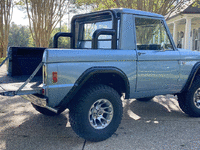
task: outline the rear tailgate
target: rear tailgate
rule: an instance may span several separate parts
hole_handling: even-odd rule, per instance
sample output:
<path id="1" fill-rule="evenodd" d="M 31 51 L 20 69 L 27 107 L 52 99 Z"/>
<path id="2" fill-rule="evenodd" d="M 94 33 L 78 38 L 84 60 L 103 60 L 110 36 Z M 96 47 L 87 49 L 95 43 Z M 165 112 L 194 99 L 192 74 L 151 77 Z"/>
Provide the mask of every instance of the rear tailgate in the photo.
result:
<path id="1" fill-rule="evenodd" d="M 46 48 L 21 48 L 15 47 L 13 48 L 9 48 L 8 56 L 5 61 L 1 64 L 0 65 L 0 95 L 6 96 L 10 96 L 19 95 L 25 99 L 38 106 L 43 107 L 57 113 L 58 110 L 54 108 L 49 107 L 47 101 L 48 103 L 48 98 L 44 95 L 42 93 L 43 84 L 42 75 L 42 65 L 43 67 L 42 59 L 43 53 L 45 49 Z M 4 64 L 7 60 L 10 63 L 7 63 L 8 67 Z"/>
<path id="2" fill-rule="evenodd" d="M 42 88 L 42 84 L 40 82 L 39 86 L 35 86 L 38 85 L 39 82 L 32 82 L 27 84 L 23 89 L 19 90 L 19 88 L 25 83 L 23 82 L 18 82 L 16 83 L 12 83 L 0 84 L 0 95 L 10 96 L 19 95 L 25 95 L 32 94 L 41 93 Z"/>

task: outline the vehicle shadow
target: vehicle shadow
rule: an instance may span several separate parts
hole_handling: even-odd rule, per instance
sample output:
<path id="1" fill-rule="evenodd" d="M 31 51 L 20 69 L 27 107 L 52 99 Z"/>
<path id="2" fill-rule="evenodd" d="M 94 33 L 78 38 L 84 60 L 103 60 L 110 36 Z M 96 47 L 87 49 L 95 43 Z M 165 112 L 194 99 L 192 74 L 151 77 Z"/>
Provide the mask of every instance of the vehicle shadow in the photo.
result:
<path id="1" fill-rule="evenodd" d="M 177 98 L 171 95 L 167 95 L 169 96 L 157 96 L 153 98 L 153 100 L 147 102 L 139 101 L 138 101 L 135 99 L 124 100 L 124 119 L 132 118 L 132 119 L 136 120 L 140 120 L 145 119 L 143 120 L 151 119 L 155 120 L 156 119 L 160 120 L 164 120 L 168 119 L 173 120 L 184 118 L 188 118 L 188 116 L 182 112 L 178 105 Z"/>
<path id="2" fill-rule="evenodd" d="M 65 116 L 69 113 L 65 112 L 64 113 L 57 116 L 45 116 L 39 113 L 30 115 L 30 117 L 24 122 L 18 126 L 16 127 L 11 127 L 7 128 L 3 131 L 1 131 L 1 141 L 4 141 L 4 147 L 6 150 L 17 149 L 29 150 L 42 149 L 65 149 L 70 146 L 70 149 L 81 149 L 84 142 L 84 140 L 80 138 L 75 134 L 70 126 L 69 126 L 67 117 Z M 18 116 L 13 116 L 16 117 Z"/>

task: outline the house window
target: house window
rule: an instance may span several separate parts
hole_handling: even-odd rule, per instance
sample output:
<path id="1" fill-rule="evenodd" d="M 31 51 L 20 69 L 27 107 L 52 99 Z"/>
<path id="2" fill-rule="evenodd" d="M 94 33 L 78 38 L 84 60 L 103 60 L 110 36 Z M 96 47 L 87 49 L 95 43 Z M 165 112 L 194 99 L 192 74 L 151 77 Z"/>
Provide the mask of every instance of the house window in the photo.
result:
<path id="1" fill-rule="evenodd" d="M 183 40 L 184 34 L 181 30 L 179 33 L 178 31 L 177 40 L 177 48 L 183 48 Z"/>
<path id="2" fill-rule="evenodd" d="M 197 36 L 198 36 L 197 49 L 199 52 L 200 50 L 200 44 L 199 46 L 200 42 L 200 28 L 198 28 Z"/>
<path id="3" fill-rule="evenodd" d="M 195 50 L 197 50 L 198 43 L 198 39 L 195 39 Z"/>
<path id="4" fill-rule="evenodd" d="M 198 30 L 194 29 L 193 30 L 193 50 L 198 50 Z"/>

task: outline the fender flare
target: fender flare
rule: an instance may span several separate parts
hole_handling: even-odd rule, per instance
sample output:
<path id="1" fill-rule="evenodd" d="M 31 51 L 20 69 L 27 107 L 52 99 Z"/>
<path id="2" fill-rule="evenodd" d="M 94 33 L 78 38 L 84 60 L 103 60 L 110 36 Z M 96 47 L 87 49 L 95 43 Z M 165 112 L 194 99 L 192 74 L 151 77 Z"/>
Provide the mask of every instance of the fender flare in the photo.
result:
<path id="1" fill-rule="evenodd" d="M 186 82 L 186 83 L 181 91 L 181 93 L 190 89 L 194 80 L 195 77 L 198 71 L 199 69 L 200 71 L 200 62 L 197 62 L 193 67 L 189 76 Z"/>
<path id="2" fill-rule="evenodd" d="M 76 94 L 83 86 L 88 80 L 89 78 L 95 74 L 100 74 L 111 73 L 119 75 L 124 81 L 126 90 L 125 94 L 125 98 L 128 99 L 130 96 L 130 86 L 129 81 L 126 75 L 123 71 L 118 68 L 114 67 L 105 67 L 99 66 L 101 67 L 96 66 L 98 67 L 92 67 L 83 72 L 80 77 L 79 77 L 70 91 L 69 91 L 65 97 L 60 103 L 57 107 L 60 110 L 66 109 L 67 107 L 67 105 Z"/>

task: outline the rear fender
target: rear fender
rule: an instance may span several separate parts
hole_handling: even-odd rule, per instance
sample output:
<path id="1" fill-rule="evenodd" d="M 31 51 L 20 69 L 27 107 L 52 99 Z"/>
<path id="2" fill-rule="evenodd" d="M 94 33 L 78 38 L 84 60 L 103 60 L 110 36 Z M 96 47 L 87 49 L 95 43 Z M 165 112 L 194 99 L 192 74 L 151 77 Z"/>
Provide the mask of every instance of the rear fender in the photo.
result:
<path id="1" fill-rule="evenodd" d="M 121 70 L 115 67 L 92 67 L 88 69 L 77 79 L 77 80 L 72 88 L 61 102 L 58 106 L 60 110 L 66 109 L 68 104 L 73 98 L 81 89 L 82 87 L 86 85 L 91 77 L 98 74 L 113 74 L 119 76 L 122 80 L 123 78 L 123 83 L 125 86 L 125 97 L 127 100 L 130 96 L 130 88 L 129 81 L 125 73 Z"/>

